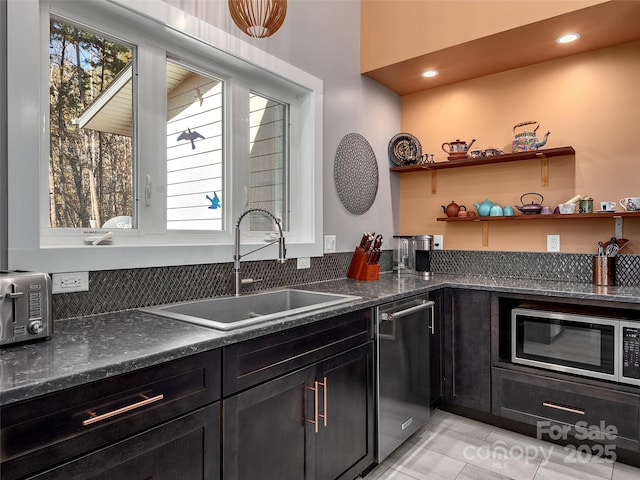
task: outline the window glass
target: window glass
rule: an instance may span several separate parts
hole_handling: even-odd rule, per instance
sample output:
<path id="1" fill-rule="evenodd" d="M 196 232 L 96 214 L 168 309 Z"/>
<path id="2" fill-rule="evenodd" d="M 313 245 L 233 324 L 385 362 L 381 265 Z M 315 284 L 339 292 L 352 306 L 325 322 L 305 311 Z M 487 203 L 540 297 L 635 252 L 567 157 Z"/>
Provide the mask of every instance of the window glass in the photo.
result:
<path id="1" fill-rule="evenodd" d="M 224 227 L 222 202 L 223 197 L 223 82 L 168 60 L 167 68 L 167 230 L 220 230 Z"/>
<path id="2" fill-rule="evenodd" d="M 131 46 L 112 40 L 56 19 L 51 19 L 49 41 L 50 135 L 49 178 L 49 223 L 51 227 L 81 228 L 131 228 L 134 208 L 134 167 L 132 85 L 134 50 Z"/>
<path id="3" fill-rule="evenodd" d="M 289 106 L 251 91 L 250 96 L 250 161 L 251 171 L 250 175 L 249 206 L 265 208 L 271 211 L 280 220 L 284 230 L 289 230 L 288 209 L 288 159 L 289 143 L 288 124 Z M 252 214 L 250 218 L 250 230 L 255 231 L 271 231 L 277 229 L 275 223 L 266 215 Z"/>

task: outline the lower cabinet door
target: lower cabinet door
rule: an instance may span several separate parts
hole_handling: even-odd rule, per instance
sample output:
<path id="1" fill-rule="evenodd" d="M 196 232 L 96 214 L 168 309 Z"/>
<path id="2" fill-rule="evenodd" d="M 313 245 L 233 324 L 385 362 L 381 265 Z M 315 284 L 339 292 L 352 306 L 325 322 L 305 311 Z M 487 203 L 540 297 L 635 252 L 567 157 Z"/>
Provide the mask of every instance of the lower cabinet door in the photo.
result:
<path id="1" fill-rule="evenodd" d="M 482 411 L 490 412 L 491 404 L 490 327 L 491 323 L 490 300 L 490 293 L 486 291 L 455 289 L 447 289 L 445 293 L 444 312 L 445 316 L 444 327 L 444 389 L 446 403 Z"/>
<path id="2" fill-rule="evenodd" d="M 29 478 L 41 480 L 163 480 L 188 479 L 220 480 L 220 404 L 216 403 L 192 413 L 176 419 L 144 432 Z"/>
<path id="3" fill-rule="evenodd" d="M 223 480 L 352 480 L 373 462 L 373 343 L 368 343 L 250 389 L 223 400 Z"/>
<path id="4" fill-rule="evenodd" d="M 317 379 L 319 388 L 319 412 L 324 416 L 319 416 L 318 432 L 316 436 L 315 471 L 317 480 L 334 480 L 338 478 L 352 479 L 373 462 L 373 381 L 372 342 L 331 358 L 322 363 L 318 367 Z"/>
<path id="5" fill-rule="evenodd" d="M 429 299 L 435 302 L 433 324 L 431 327 L 429 347 L 429 367 L 430 389 L 430 398 L 431 408 L 435 409 L 442 403 L 443 397 L 443 333 L 443 309 L 444 297 L 443 290 L 437 290 L 429 294 Z"/>
<path id="6" fill-rule="evenodd" d="M 313 415 L 314 392 L 306 387 L 314 385 L 315 367 L 309 367 L 278 378 L 238 394 L 223 401 L 224 446 L 223 451 L 223 479 L 228 480 L 300 480 L 313 478 L 309 473 L 310 469 L 308 465 L 313 463 L 305 448 L 306 442 L 305 431 L 313 427 L 306 415 Z"/>

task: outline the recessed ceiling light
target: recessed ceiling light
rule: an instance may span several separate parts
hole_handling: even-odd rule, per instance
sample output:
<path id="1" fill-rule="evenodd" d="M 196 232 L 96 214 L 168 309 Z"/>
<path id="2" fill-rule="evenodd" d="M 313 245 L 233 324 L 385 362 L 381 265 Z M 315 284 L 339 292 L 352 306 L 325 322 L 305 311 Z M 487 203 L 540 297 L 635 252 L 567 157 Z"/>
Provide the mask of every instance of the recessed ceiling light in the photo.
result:
<path id="1" fill-rule="evenodd" d="M 423 77 L 428 78 L 437 76 L 439 72 L 436 70 L 426 70 L 428 71 L 424 71 L 421 75 Z"/>
<path id="2" fill-rule="evenodd" d="M 570 33 L 562 36 L 556 39 L 556 42 L 562 44 L 574 42 L 580 38 L 580 35 L 577 33 Z"/>

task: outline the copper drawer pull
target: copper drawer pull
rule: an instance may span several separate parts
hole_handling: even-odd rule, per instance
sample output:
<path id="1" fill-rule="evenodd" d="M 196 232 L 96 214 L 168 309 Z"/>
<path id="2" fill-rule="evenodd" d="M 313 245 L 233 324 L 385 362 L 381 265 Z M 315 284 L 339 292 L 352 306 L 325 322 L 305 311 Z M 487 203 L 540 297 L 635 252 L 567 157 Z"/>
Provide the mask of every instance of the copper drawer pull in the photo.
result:
<path id="1" fill-rule="evenodd" d="M 328 394 L 327 389 L 327 378 L 326 376 L 322 379 L 325 381 L 321 382 L 316 382 L 317 385 L 322 385 L 324 389 L 323 400 L 323 414 L 318 414 L 319 417 L 323 418 L 324 422 L 324 427 L 327 427 L 328 418 L 327 411 L 327 398 Z"/>
<path id="2" fill-rule="evenodd" d="M 89 412 L 90 418 L 83 420 L 82 425 L 87 426 L 118 415 L 131 411 L 149 404 L 154 403 L 163 399 L 165 395 L 161 394 L 154 397 L 148 397 L 142 394 L 138 395 L 143 398 L 143 400 L 121 408 L 99 415 L 94 412 Z"/>
<path id="3" fill-rule="evenodd" d="M 585 410 L 583 409 L 566 406 L 552 402 L 543 402 L 543 406 L 569 412 L 572 413 L 583 415 L 585 414 Z"/>
<path id="4" fill-rule="evenodd" d="M 319 424 L 320 426 L 319 417 L 323 418 L 324 427 L 326 427 L 328 419 L 327 416 L 327 377 L 325 376 L 322 382 L 315 381 L 313 387 L 307 386 L 306 385 L 306 389 L 314 391 L 314 420 L 308 419 L 307 418 L 307 422 L 314 424 L 314 429 L 315 433 L 319 433 Z M 323 410 L 323 414 L 319 414 L 319 403 L 318 398 L 320 385 L 324 386 Z"/>
<path id="5" fill-rule="evenodd" d="M 314 424 L 314 430 L 317 434 L 319 430 L 319 423 L 318 419 L 319 419 L 318 396 L 318 388 L 319 390 L 318 383 L 320 382 L 315 381 L 313 387 L 307 386 L 306 385 L 306 389 L 314 391 L 314 420 L 308 419 L 307 418 L 307 422 Z"/>

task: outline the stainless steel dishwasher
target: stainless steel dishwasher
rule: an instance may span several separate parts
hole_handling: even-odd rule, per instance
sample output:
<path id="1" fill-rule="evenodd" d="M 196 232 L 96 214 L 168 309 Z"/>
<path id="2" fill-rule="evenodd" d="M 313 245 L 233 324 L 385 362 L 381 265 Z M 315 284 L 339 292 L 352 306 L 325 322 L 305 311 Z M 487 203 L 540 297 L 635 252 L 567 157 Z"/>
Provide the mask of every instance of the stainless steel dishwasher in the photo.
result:
<path id="1" fill-rule="evenodd" d="M 376 308 L 377 393 L 377 435 L 376 462 L 380 463 L 409 437 L 423 426 L 430 416 L 429 379 L 429 348 L 430 334 L 434 334 L 434 302 L 428 300 L 428 295 L 419 295 L 391 303 L 382 305 Z"/>

